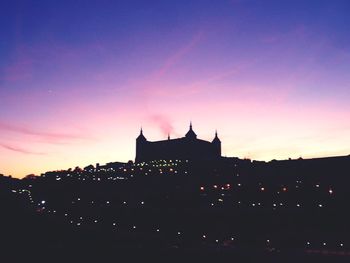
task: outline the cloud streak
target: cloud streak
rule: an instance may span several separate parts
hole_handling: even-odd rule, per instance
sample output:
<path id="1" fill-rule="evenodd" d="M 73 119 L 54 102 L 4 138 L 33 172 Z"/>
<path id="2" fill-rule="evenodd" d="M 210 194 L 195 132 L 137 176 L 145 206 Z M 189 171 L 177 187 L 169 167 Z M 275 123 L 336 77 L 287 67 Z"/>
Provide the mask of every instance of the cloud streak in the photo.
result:
<path id="1" fill-rule="evenodd" d="M 44 155 L 47 153 L 39 152 L 35 152 L 15 146 L 2 143 L 0 143 L 0 146 L 8 150 L 21 153 L 24 154 L 42 155 Z"/>
<path id="2" fill-rule="evenodd" d="M 87 137 L 82 135 L 65 133 L 56 133 L 52 132 L 40 131 L 30 128 L 23 126 L 15 125 L 7 123 L 1 122 L 0 123 L 0 130 L 5 131 L 16 133 L 24 135 L 28 135 L 38 137 L 45 140 L 46 141 L 52 143 L 60 143 L 70 141 L 74 141 L 83 139 L 87 139 Z"/>
<path id="3" fill-rule="evenodd" d="M 159 79 L 160 78 L 169 71 L 169 69 L 175 65 L 177 63 L 189 52 L 198 44 L 201 39 L 203 34 L 202 31 L 201 31 L 194 35 L 194 36 L 188 44 L 181 48 L 166 60 L 164 64 L 161 68 L 156 71 L 155 75 L 155 79 Z"/>

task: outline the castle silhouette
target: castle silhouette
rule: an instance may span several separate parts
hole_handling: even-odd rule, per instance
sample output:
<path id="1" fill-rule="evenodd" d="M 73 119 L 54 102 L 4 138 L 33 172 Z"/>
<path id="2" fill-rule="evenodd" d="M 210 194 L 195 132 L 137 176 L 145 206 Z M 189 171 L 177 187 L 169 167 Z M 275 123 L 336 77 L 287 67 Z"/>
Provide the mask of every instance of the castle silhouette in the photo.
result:
<path id="1" fill-rule="evenodd" d="M 216 131 L 215 136 L 212 142 L 198 139 L 196 134 L 192 128 L 192 123 L 190 123 L 189 131 L 186 133 L 185 137 L 173 139 L 172 140 L 168 134 L 168 140 L 154 141 L 148 141 L 143 134 L 143 131 L 141 127 L 140 134 L 136 140 L 136 155 L 135 162 L 137 163 L 155 160 L 170 160 L 174 159 L 187 160 L 215 160 L 221 157 L 221 143 Z"/>

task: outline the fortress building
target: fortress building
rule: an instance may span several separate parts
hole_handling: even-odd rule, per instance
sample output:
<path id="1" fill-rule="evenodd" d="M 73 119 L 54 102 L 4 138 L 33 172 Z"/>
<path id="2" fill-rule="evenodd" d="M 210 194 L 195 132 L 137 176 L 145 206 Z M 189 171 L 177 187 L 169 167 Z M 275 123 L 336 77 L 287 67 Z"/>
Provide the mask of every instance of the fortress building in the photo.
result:
<path id="1" fill-rule="evenodd" d="M 216 133 L 214 138 L 212 142 L 207 141 L 198 139 L 196 134 L 192 128 L 192 123 L 191 123 L 188 131 L 184 137 L 175 139 L 170 139 L 169 135 L 167 140 L 157 141 L 148 141 L 143 134 L 142 127 L 139 135 L 136 140 L 136 155 L 135 162 L 140 162 L 164 159 L 165 160 L 178 159 L 185 160 L 213 160 L 221 158 L 221 142 Z"/>

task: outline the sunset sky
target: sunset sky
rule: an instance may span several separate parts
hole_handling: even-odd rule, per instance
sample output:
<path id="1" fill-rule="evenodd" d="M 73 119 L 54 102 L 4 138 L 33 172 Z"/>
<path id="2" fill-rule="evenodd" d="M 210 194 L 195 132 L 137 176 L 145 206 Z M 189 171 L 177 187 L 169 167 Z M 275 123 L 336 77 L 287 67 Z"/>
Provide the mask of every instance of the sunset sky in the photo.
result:
<path id="1" fill-rule="evenodd" d="M 221 0 L 173 1 L 88 1 L 84 0 L 68 1 L 24 1 L 6 0 L 0 2 L 0 173 L 21 177 L 31 173 L 38 174 L 46 171 L 106 162 L 134 160 L 135 154 L 135 141 L 141 125 L 148 140 L 166 139 L 168 131 L 172 138 L 181 137 L 187 132 L 190 120 L 199 138 L 212 141 L 216 128 L 222 143 L 222 155 L 262 160 L 343 155 L 350 155 L 350 1 L 312 1 Z"/>

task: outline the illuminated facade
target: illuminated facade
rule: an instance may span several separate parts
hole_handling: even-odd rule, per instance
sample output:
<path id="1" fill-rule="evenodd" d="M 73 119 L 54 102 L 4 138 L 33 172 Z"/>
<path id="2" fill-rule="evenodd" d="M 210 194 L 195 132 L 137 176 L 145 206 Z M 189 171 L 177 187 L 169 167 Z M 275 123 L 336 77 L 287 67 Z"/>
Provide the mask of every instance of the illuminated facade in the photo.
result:
<path id="1" fill-rule="evenodd" d="M 143 134 L 142 128 L 139 135 L 136 140 L 136 155 L 135 162 L 142 162 L 147 161 L 164 159 L 165 160 L 177 159 L 200 160 L 213 160 L 217 159 L 221 157 L 221 142 L 216 133 L 214 138 L 212 142 L 207 141 L 199 139 L 198 140 L 196 135 L 192 128 L 192 124 L 190 124 L 189 130 L 184 137 L 175 139 L 170 139 L 170 137 L 166 140 L 152 142 L 147 140 Z"/>

